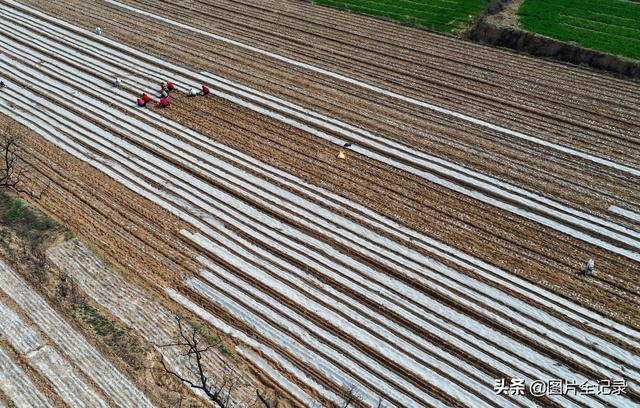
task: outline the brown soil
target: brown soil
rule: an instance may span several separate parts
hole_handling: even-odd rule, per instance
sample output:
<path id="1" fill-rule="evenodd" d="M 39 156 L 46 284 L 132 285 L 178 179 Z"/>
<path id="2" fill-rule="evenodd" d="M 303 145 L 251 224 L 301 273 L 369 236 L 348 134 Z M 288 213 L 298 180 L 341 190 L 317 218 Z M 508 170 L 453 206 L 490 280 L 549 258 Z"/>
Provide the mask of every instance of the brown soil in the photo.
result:
<path id="1" fill-rule="evenodd" d="M 614 259 L 599 250 L 569 239 L 553 231 L 542 229 L 549 239 L 539 240 L 540 226 L 518 220 L 519 229 L 513 230 L 514 217 L 486 207 L 400 172 L 355 156 L 346 162 L 335 163 L 335 149 L 322 142 L 314 141 L 280 124 L 216 100 L 201 107 L 182 104 L 166 112 L 174 118 L 241 150 L 363 204 L 449 243 L 455 243 L 474 255 L 589 305 L 608 315 L 635 322 L 635 313 L 629 313 L 636 299 L 619 288 L 629 287 L 636 266 L 622 259 Z M 450 123 L 435 123 L 432 118 L 415 119 L 424 113 L 387 103 L 360 91 L 360 99 L 344 92 L 344 83 L 327 89 L 331 81 L 321 77 L 322 85 L 314 78 L 284 74 L 287 81 L 306 91 L 298 92 L 274 85 L 282 71 L 271 69 L 272 61 L 253 62 L 261 57 L 244 55 L 242 61 L 234 62 L 237 72 L 224 71 L 234 79 L 244 71 L 252 72 L 250 78 L 243 74 L 242 78 L 268 91 L 313 107 L 332 116 L 343 116 L 345 120 L 396 138 L 449 159 L 512 181 L 517 180 L 536 190 L 603 217 L 610 217 L 605 211 L 611 195 L 620 196 L 637 205 L 640 199 L 635 193 L 635 182 L 620 174 L 616 175 L 590 164 L 576 162 L 540 148 L 514 149 L 500 141 L 479 139 L 485 132 L 477 133 L 469 126 L 453 131 Z M 196 57 L 194 50 L 215 47 L 216 52 L 229 53 L 228 49 L 219 47 L 215 42 L 198 39 L 179 30 L 173 33 L 171 45 L 150 27 L 143 33 L 132 34 L 129 29 L 133 23 L 131 16 L 107 8 L 96 12 L 103 16 L 113 13 L 108 35 L 192 65 L 197 69 L 219 70 L 221 65 Z M 564 104 L 555 108 L 565 110 L 561 117 L 547 117 L 548 125 L 567 132 L 575 148 L 586 148 L 589 144 L 601 150 L 604 143 L 619 160 L 638 161 L 629 156 L 629 146 L 620 144 L 621 140 L 611 137 L 611 144 L 598 137 L 609 125 L 604 118 L 594 122 L 593 136 L 579 144 L 577 135 L 585 135 L 585 129 L 578 130 L 566 122 L 574 111 Z M 601 258 L 607 296 L 601 297 L 602 287 L 575 278 L 573 274 L 592 253 Z M 89 17 L 92 9 L 84 8 L 82 15 L 65 6 L 46 4 L 48 9 L 88 27 L 96 22 Z M 599 94 L 593 93 L 588 97 L 573 100 L 572 106 L 579 106 L 595 115 Z M 459 144 L 471 133 L 467 146 L 480 149 L 487 154 L 468 154 Z M 616 126 L 623 126 L 619 119 L 625 117 L 609 111 Z M 467 87 L 488 90 L 486 83 Z M 460 203 L 468 203 L 473 209 L 461 210 Z M 520 116 L 514 113 L 508 116 L 515 121 Z M 487 213 L 495 213 L 496 217 L 486 218 Z M 501 86 L 512 86 L 506 79 Z M 634 97 L 630 94 L 621 93 L 621 97 Z M 428 196 L 434 191 L 439 191 L 438 196 Z M 564 180 L 576 180 L 571 186 Z M 601 200 L 593 200 L 602 192 Z M 229 117 L 237 118 L 230 125 Z M 562 172 L 563 179 L 555 178 Z M 630 110 L 629 105 L 619 109 Z M 523 59 L 517 63 L 529 63 Z"/>
<path id="2" fill-rule="evenodd" d="M 161 368 L 159 354 L 139 335 L 121 326 L 118 318 L 84 295 L 71 284 L 66 275 L 45 257 L 46 250 L 77 234 L 130 281 L 155 294 L 156 300 L 167 304 L 179 314 L 185 313 L 174 304 L 165 302 L 162 288 L 168 286 L 171 279 L 178 281 L 190 271 L 186 268 L 190 263 L 186 259 L 178 267 L 174 262 L 188 252 L 174 238 L 184 226 L 163 210 L 132 192 L 119 186 L 111 179 L 47 142 L 23 126 L 14 124 L 14 131 L 22 135 L 29 164 L 33 166 L 24 186 L 38 192 L 44 183 L 50 185 L 40 200 L 24 197 L 35 206 L 57 220 L 64 220 L 64 227 L 36 210 L 28 209 L 35 219 L 47 225 L 37 230 L 31 225 L 19 226 L 15 224 L 0 225 L 0 257 L 9 260 L 11 266 L 25 277 L 66 320 L 87 339 L 122 372 L 126 374 L 159 407 L 175 407 L 180 400 L 185 406 L 201 403 L 186 386 Z M 109 321 L 130 340 L 121 339 L 120 344 L 109 344 L 108 339 L 98 334 L 80 311 L 85 307 L 91 307 Z M 181 248 L 181 254 L 174 253 L 163 243 L 162 238 Z M 139 351 L 122 350 L 124 340 L 126 348 L 138 344 L 142 347 Z M 9 119 L 0 113 L 0 127 L 4 127 Z M 52 390 L 44 390 L 54 403 L 57 399 Z M 126 353 L 134 352 L 140 355 L 131 355 L 137 361 L 130 361 Z M 21 228 L 24 238 L 15 232 L 15 228 Z M 156 250 L 165 251 L 160 255 L 153 255 Z M 222 336 L 223 341 L 232 344 L 231 340 Z M 239 362 L 243 370 L 252 370 Z M 142 245 L 142 235 L 148 246 Z M 45 165 L 49 170 L 44 178 Z M 120 219 L 123 227 L 117 227 Z"/>
<path id="3" fill-rule="evenodd" d="M 364 80 L 371 83 L 583 151 L 587 151 L 637 168 L 635 124 L 640 115 L 635 85 L 597 75 L 592 72 L 519 57 L 504 52 L 378 22 L 366 27 L 361 19 L 298 3 L 198 1 L 190 14 L 176 4 L 148 0 L 131 4 L 199 27 Z M 336 159 L 336 146 L 278 121 L 214 97 L 189 99 L 177 93 L 162 114 L 190 127 L 204 135 L 369 208 L 392 219 L 621 322 L 640 328 L 637 276 L 638 264 L 632 261 L 349 150 L 346 161 Z M 69 21 L 92 29 L 99 23 L 113 38 L 197 71 L 206 70 L 294 102 L 442 158 L 520 186 L 589 213 L 637 230 L 637 224 L 606 212 L 610 203 L 638 206 L 638 179 L 622 172 L 505 135 L 331 78 L 216 42 L 186 30 L 158 26 L 154 20 L 127 13 L 106 4 L 72 0 L 64 3 L 35 0 L 28 2 Z M 274 342 L 183 284 L 183 277 L 194 275 L 199 266 L 194 260 L 195 254 L 212 255 L 177 236 L 188 225 L 137 194 L 32 134 L 28 136 L 30 162 L 54 187 L 38 205 L 77 231 L 128 278 L 163 299 L 159 287 L 173 287 L 263 343 Z M 451 305 L 498 330 L 509 331 L 457 302 L 468 296 L 458 290 L 445 297 L 426 283 L 417 283 L 372 257 L 359 254 L 259 202 L 248 190 L 233 193 L 244 202 L 405 283 L 446 305 Z M 183 166 L 193 177 L 215 187 L 223 187 L 223 177 L 192 164 Z M 583 373 L 598 374 L 543 345 L 537 349 Z M 581 264 L 590 257 L 597 257 L 598 272 L 593 279 L 576 276 Z M 256 244 L 259 240 L 229 225 L 230 237 L 207 236 L 215 242 L 244 238 Z M 399 374 L 403 368 L 375 351 L 366 351 Z M 459 351 L 468 362 L 496 375 L 498 371 Z M 172 153 L 153 145 L 145 149 L 172 162 Z M 214 6 L 219 18 L 211 19 L 202 14 Z M 426 339 L 434 336 L 421 328 L 410 327 Z M 566 317 L 548 307 L 540 308 L 562 320 Z M 458 403 L 443 393 L 439 397 L 452 406 Z M 230 285 L 228 296 L 235 297 L 240 290 Z M 399 316 L 392 317 L 404 326 L 412 325 Z M 331 384 L 311 369 L 309 375 Z M 523 335 L 508 333 L 519 341 L 527 341 Z M 295 303 L 279 295 L 278 300 L 288 305 Z M 425 385 L 419 378 L 407 378 L 414 384 Z M 272 5 L 278 16 L 263 12 Z M 304 197 L 320 204 L 320 197 Z M 165 131 L 182 140 L 179 132 Z M 115 137 L 133 139 L 114 131 Z M 207 145 L 198 148 L 214 154 Z M 352 295 L 364 303 L 366 299 L 356 294 Z M 275 281 L 278 271 L 269 271 Z M 145 26 L 141 33 L 132 27 Z"/>

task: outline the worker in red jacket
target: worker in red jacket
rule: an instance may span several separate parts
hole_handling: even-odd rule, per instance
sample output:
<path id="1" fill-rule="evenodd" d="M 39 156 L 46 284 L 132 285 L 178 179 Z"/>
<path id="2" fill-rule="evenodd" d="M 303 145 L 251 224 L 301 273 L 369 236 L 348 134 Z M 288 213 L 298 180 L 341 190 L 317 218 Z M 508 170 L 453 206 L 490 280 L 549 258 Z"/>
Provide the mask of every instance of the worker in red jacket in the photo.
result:
<path id="1" fill-rule="evenodd" d="M 143 93 L 141 97 L 137 99 L 137 105 L 143 107 L 150 101 L 151 101 L 151 97 L 148 94 L 144 93 Z"/>
<path id="2" fill-rule="evenodd" d="M 157 105 L 159 107 L 169 107 L 170 104 L 168 98 L 162 98 Z"/>
<path id="3" fill-rule="evenodd" d="M 210 92 L 209 88 L 204 85 L 202 85 L 201 90 L 202 95 L 205 96 L 209 94 Z"/>
<path id="4" fill-rule="evenodd" d="M 169 92 L 174 90 L 175 88 L 174 84 L 171 82 L 167 82 L 166 86 L 168 91 Z"/>

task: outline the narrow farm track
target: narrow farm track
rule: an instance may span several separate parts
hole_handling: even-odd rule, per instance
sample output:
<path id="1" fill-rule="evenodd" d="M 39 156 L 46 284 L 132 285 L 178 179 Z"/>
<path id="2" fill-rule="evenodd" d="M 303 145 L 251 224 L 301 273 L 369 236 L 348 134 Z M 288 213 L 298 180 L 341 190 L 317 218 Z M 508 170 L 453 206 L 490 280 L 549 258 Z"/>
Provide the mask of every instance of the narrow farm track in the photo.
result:
<path id="1" fill-rule="evenodd" d="M 391 46 L 382 47 L 378 66 L 363 61 L 377 57 L 368 50 L 347 69 L 339 55 L 355 53 L 355 42 L 343 40 L 331 61 L 307 49 L 313 33 L 301 34 L 296 42 L 284 40 L 302 28 L 295 16 L 308 5 L 292 5 L 292 14 L 273 24 L 258 16 L 250 3 L 211 2 L 223 8 L 218 29 L 168 4 L 137 2 L 135 6 L 169 14 L 201 28 L 180 28 L 172 39 L 181 44 L 171 64 L 157 57 L 170 42 L 151 27 L 132 39 L 132 21 L 153 21 L 120 2 L 27 2 L 40 8 L 7 0 L 0 1 L 0 71 L 8 87 L 0 92 L 0 113 L 9 115 L 63 151 L 50 163 L 51 153 L 37 148 L 29 163 L 52 182 L 58 195 L 83 204 L 76 213 L 98 212 L 95 230 L 113 229 L 114 240 L 133 254 L 147 252 L 165 270 L 139 271 L 149 285 L 242 343 L 239 354 L 299 403 L 310 404 L 310 398 L 337 402 L 341 387 L 353 385 L 370 406 L 380 397 L 396 406 L 580 407 L 627 406 L 640 403 L 640 333 L 635 308 L 639 302 L 640 225 L 633 215 L 639 209 L 637 139 L 630 124 L 639 116 L 631 85 L 577 70 L 575 76 L 593 80 L 594 89 L 618 86 L 621 103 L 613 104 L 605 97 L 585 98 L 580 87 L 556 100 L 512 72 L 513 83 L 473 85 L 454 66 L 446 76 L 414 65 L 427 54 L 426 45 L 409 46 L 391 85 L 383 58 L 394 58 Z M 99 265 L 74 262 L 73 249 L 62 248 L 50 256 L 82 280 L 85 292 L 152 342 L 166 340 L 170 331 L 150 329 L 151 317 L 167 321 L 167 313 L 148 300 L 137 305 L 148 314 L 138 315 L 106 296 L 102 284 L 111 286 L 120 300 L 146 297 Z M 629 387 L 627 395 L 496 395 L 492 389 L 495 378 L 590 380 L 596 378 L 626 379 Z M 64 155 L 71 155 L 141 197 L 132 214 L 109 202 L 110 190 L 83 196 L 82 184 L 64 175 Z M 139 89 L 149 91 L 169 77 L 182 89 L 206 83 L 213 89 L 208 98 L 171 97 L 173 106 L 165 111 L 137 108 L 132 104 Z M 274 31 L 256 50 L 211 37 L 220 27 L 236 40 L 254 44 L 265 31 Z M 599 272 L 593 277 L 576 277 L 575 270 L 588 257 L 596 257 Z M 77 17 L 80 25 L 101 24 L 109 33 L 105 39 L 66 21 Z M 155 224 L 150 207 L 163 209 L 174 221 L 164 227 Z M 348 141 L 354 143 L 343 163 L 334 158 L 336 147 Z M 517 93 L 512 104 L 491 98 L 503 89 Z M 507 56 L 504 60 L 531 70 L 532 60 Z M 244 37 L 245 28 L 260 21 L 268 25 Z M 72 205 L 61 203 L 52 209 L 61 218 Z M 211 53 L 195 62 L 198 51 L 209 46 Z M 112 88 L 114 77 L 124 78 L 123 89 Z M 558 66 L 542 62 L 540 69 L 552 73 Z M 196 2 L 192 12 L 206 11 L 207 3 Z M 328 45 L 341 36 L 335 31 L 325 36 Z M 557 109 L 571 104 L 576 108 L 557 115 Z M 409 92 L 407 80 L 422 81 Z M 308 27 L 328 30 L 319 20 Z M 96 374 L 77 363 L 88 378 Z M 357 47 L 374 45 L 374 36 Z M 427 82 L 433 92 L 424 100 Z M 612 109 L 589 115 L 606 105 Z M 472 64 L 480 73 L 482 60 Z"/>

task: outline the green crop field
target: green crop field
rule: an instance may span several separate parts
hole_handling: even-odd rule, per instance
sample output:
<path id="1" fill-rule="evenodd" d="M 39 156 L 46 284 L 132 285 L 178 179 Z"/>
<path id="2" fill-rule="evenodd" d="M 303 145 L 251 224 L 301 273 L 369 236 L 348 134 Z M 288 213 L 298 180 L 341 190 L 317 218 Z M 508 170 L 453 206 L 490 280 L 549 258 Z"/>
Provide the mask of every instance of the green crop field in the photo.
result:
<path id="1" fill-rule="evenodd" d="M 379 17 L 437 31 L 452 33 L 463 27 L 470 22 L 477 13 L 482 11 L 492 0 L 369 0 L 311 0 L 316 3 L 367 15 Z"/>
<path id="2" fill-rule="evenodd" d="M 640 3 L 623 0 L 525 0 L 519 11 L 520 28 L 584 47 L 640 60 Z"/>

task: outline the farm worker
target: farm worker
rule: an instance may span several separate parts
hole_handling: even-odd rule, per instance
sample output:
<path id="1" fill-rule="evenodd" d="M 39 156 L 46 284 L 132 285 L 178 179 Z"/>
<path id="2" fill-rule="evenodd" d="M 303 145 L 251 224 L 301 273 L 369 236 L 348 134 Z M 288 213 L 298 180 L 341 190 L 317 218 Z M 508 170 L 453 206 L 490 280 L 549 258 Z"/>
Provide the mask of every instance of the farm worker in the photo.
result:
<path id="1" fill-rule="evenodd" d="M 204 96 L 209 94 L 210 92 L 209 88 L 204 85 L 202 85 L 201 90 L 202 95 Z"/>
<path id="2" fill-rule="evenodd" d="M 145 106 L 150 100 L 151 102 L 151 98 L 148 94 L 144 93 L 143 93 L 141 97 L 142 98 L 138 98 L 137 101 L 138 106 Z"/>
<path id="3" fill-rule="evenodd" d="M 4 82 L 2 81 L 0 81 L 0 89 L 4 88 L 5 86 Z"/>
<path id="4" fill-rule="evenodd" d="M 168 94 L 166 90 L 162 90 L 160 94 L 161 98 L 167 98 L 168 96 Z"/>
<path id="5" fill-rule="evenodd" d="M 157 106 L 160 107 L 168 107 L 170 104 L 168 98 L 161 98 Z"/>
<path id="6" fill-rule="evenodd" d="M 168 92 L 169 90 L 167 86 L 166 82 L 161 82 L 161 91 Z"/>
<path id="7" fill-rule="evenodd" d="M 191 88 L 189 92 L 188 96 L 193 97 L 197 96 L 198 95 L 198 91 L 194 88 Z"/>
<path id="8" fill-rule="evenodd" d="M 167 82 L 166 87 L 167 87 L 167 91 L 169 92 L 174 90 L 175 88 L 174 84 L 171 82 Z"/>
<path id="9" fill-rule="evenodd" d="M 593 259 L 589 259 L 584 268 L 584 274 L 588 276 L 590 276 L 593 274 L 594 266 L 594 261 Z"/>
<path id="10" fill-rule="evenodd" d="M 101 35 L 102 33 L 102 31 L 100 27 L 97 27 L 95 31 L 95 32 L 97 35 Z"/>
<path id="11" fill-rule="evenodd" d="M 120 88 L 122 83 L 121 79 L 120 78 L 116 78 L 114 82 L 114 84 L 116 88 Z"/>

